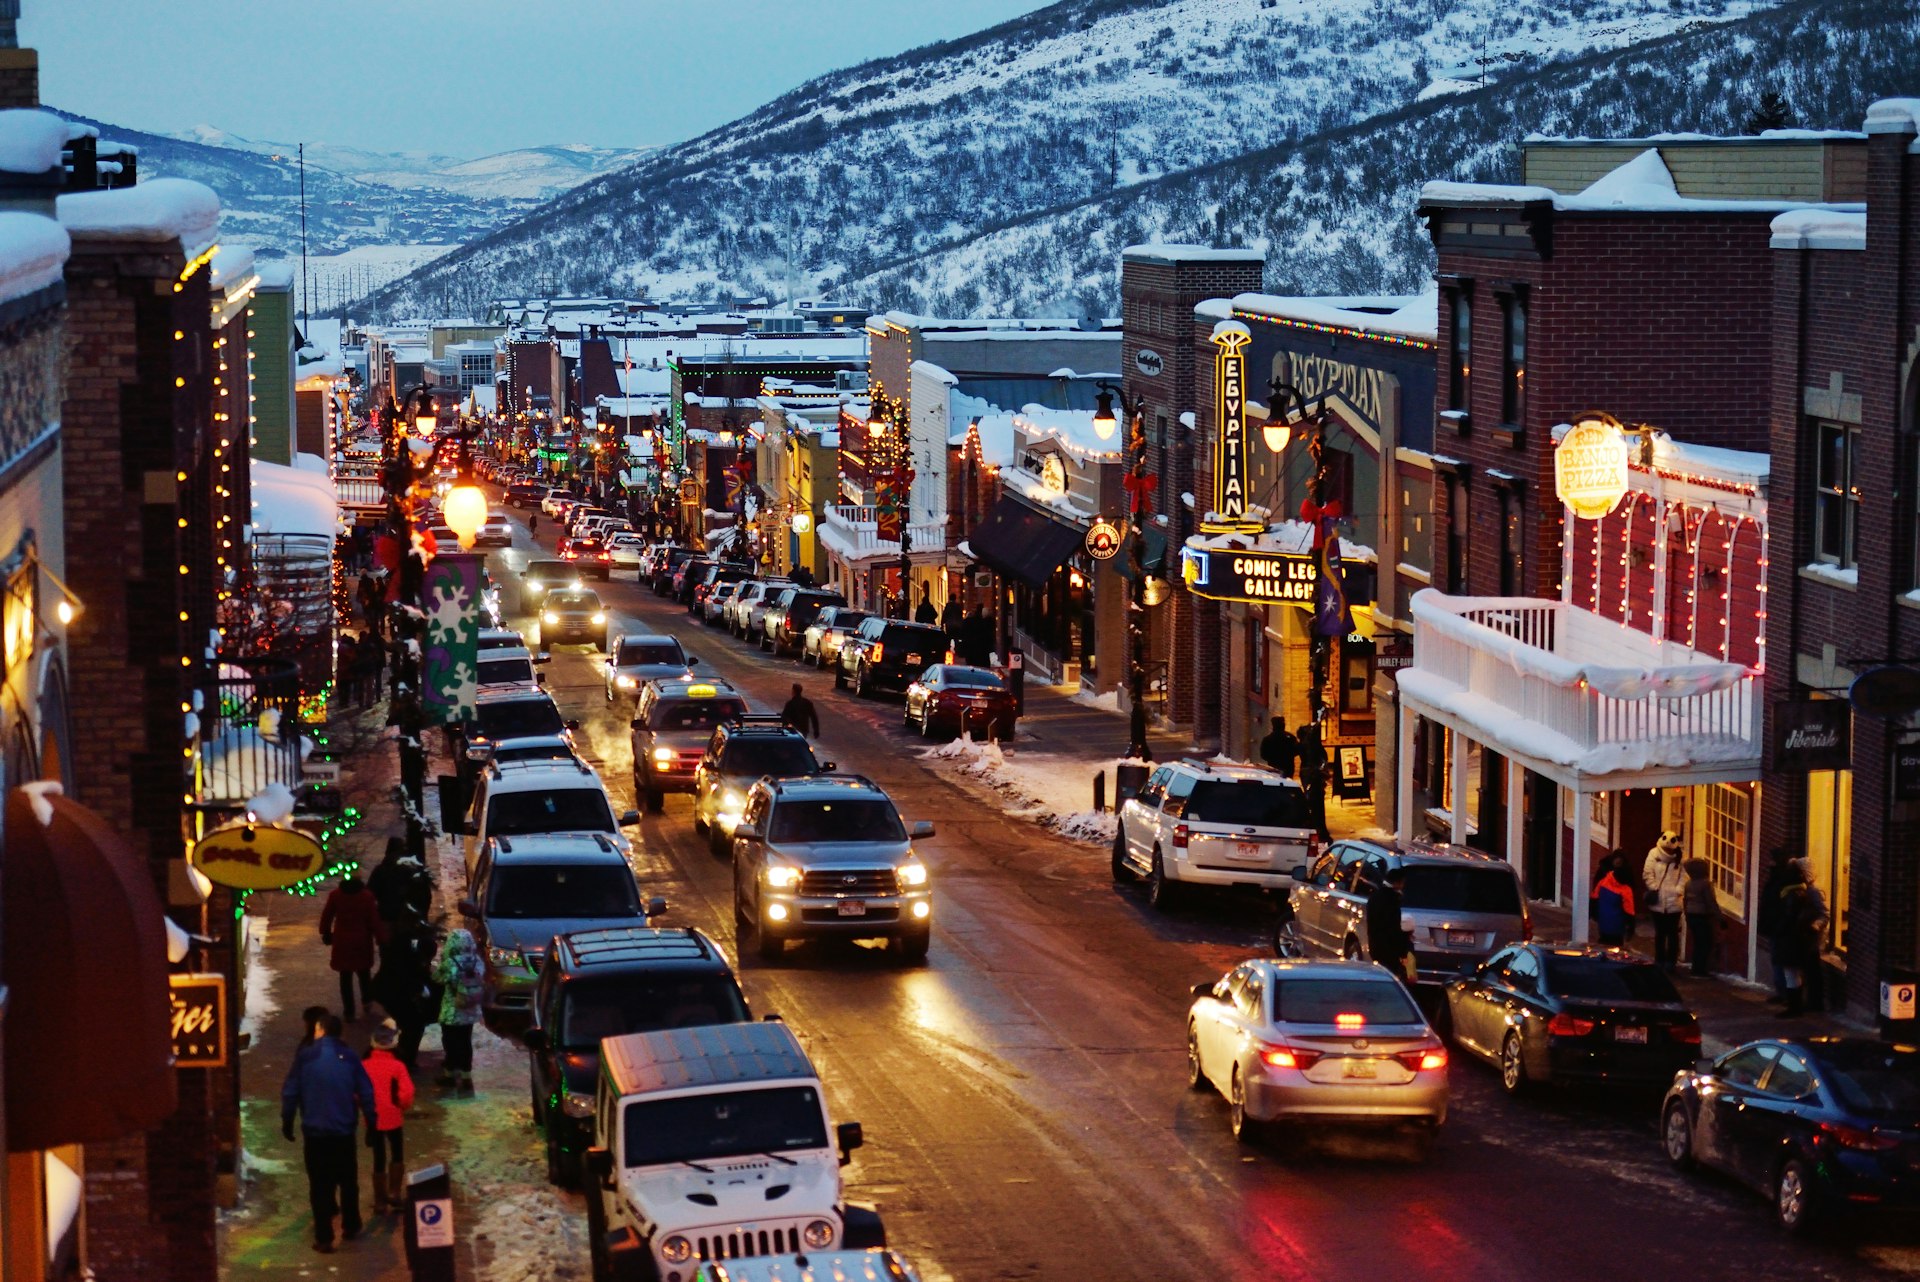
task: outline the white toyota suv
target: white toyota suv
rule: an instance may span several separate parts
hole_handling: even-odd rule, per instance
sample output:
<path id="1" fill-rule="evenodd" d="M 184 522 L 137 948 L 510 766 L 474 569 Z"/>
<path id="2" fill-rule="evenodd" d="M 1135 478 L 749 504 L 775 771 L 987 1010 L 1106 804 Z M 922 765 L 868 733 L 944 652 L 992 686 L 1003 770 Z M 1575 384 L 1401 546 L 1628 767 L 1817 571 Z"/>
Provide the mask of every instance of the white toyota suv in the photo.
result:
<path id="1" fill-rule="evenodd" d="M 1284 894 L 1292 887 L 1290 871 L 1318 854 L 1317 832 L 1310 822 L 1305 792 L 1297 782 L 1264 768 L 1189 759 L 1156 767 L 1139 795 L 1122 804 L 1112 854 L 1112 874 L 1117 882 L 1145 878 L 1150 902 L 1157 911 L 1171 908 L 1184 886 L 1247 887 Z"/>
<path id="2" fill-rule="evenodd" d="M 572 760 L 531 760 L 488 763 L 479 774 L 464 829 L 464 863 L 470 879 L 485 846 L 496 838 L 559 833 L 604 833 L 625 855 L 631 853 L 631 844 L 619 829 L 640 823 L 638 810 L 628 810 L 616 818 L 607 789 L 592 768 L 576 758 Z"/>

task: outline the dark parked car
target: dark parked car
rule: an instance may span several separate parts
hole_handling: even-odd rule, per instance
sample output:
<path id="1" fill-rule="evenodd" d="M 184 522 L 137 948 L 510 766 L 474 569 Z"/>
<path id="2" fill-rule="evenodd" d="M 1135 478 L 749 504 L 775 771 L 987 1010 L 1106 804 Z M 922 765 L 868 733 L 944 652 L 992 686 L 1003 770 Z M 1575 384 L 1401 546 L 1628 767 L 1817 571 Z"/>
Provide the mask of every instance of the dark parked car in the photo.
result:
<path id="1" fill-rule="evenodd" d="M 982 668 L 945 663 L 930 666 L 907 688 L 902 720 L 908 728 L 917 728 L 923 737 L 942 732 L 957 735 L 966 730 L 984 736 L 990 731 L 997 739 L 1013 738 L 1018 712 L 1013 694 L 997 674 Z"/>
<path id="2" fill-rule="evenodd" d="M 796 586 L 784 588 L 774 595 L 765 611 L 758 640 L 762 649 L 771 649 L 775 654 L 799 653 L 807 627 L 824 608 L 845 606 L 845 598 L 837 591 Z"/>
<path id="3" fill-rule="evenodd" d="M 1697 1021 L 1662 968 L 1617 949 L 1529 944 L 1501 949 L 1479 967 L 1445 984 L 1446 1024 L 1458 1048 L 1498 1066 L 1504 1087 L 1513 1094 L 1538 1084 L 1576 1082 L 1650 1086 L 1665 1083 L 1697 1057 L 1702 1039 Z"/>
<path id="4" fill-rule="evenodd" d="M 536 508 L 546 493 L 546 487 L 540 485 L 525 483 L 514 483 L 507 490 L 505 500 L 507 506 L 522 509 Z"/>
<path id="5" fill-rule="evenodd" d="M 695 549 L 672 545 L 655 549 L 656 554 L 649 563 L 649 580 L 656 595 L 670 595 L 674 578 L 681 566 L 695 555 Z"/>
<path id="6" fill-rule="evenodd" d="M 558 589 L 576 587 L 582 582 L 578 566 L 563 560 L 529 560 L 521 575 L 520 599 L 522 612 L 531 614 L 539 611 L 549 593 Z"/>
<path id="7" fill-rule="evenodd" d="M 1771 1198 L 1777 1222 L 1790 1232 L 1801 1232 L 1840 1212 L 1906 1212 L 1920 1204 L 1920 1048 L 1854 1038 L 1814 1038 L 1754 1041 L 1678 1075 L 1663 1104 L 1661 1128 L 1665 1154 L 1676 1167 L 1706 1166 L 1723 1172 Z"/>
<path id="8" fill-rule="evenodd" d="M 637 924 L 576 931 L 553 938 L 532 999 L 532 1024 L 521 1037 L 529 1049 L 533 1114 L 545 1137 L 549 1180 L 563 1187 L 577 1186 L 582 1156 L 592 1140 L 594 1099 L 602 1038 L 664 1029 L 742 1022 L 753 1017 L 725 956 L 711 939 L 696 929 L 659 929 Z"/>
<path id="9" fill-rule="evenodd" d="M 949 643 L 946 634 L 939 627 L 877 617 L 865 619 L 858 630 L 841 644 L 835 674 L 836 689 L 851 686 L 855 694 L 864 698 L 882 690 L 903 691 L 930 665 L 945 662 Z"/>
<path id="10" fill-rule="evenodd" d="M 690 614 L 703 615 L 705 602 L 717 588 L 724 584 L 740 582 L 754 577 L 750 566 L 722 562 L 718 563 L 703 563 L 703 571 L 699 581 L 688 595 L 687 608 Z"/>

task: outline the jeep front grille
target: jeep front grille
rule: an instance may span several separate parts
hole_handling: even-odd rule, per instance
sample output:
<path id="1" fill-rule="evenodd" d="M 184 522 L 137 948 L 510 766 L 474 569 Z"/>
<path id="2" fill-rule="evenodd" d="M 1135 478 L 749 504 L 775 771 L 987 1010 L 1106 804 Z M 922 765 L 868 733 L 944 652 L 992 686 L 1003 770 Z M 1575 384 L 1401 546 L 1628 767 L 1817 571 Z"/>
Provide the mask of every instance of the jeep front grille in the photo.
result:
<path id="1" fill-rule="evenodd" d="M 696 1250 L 701 1261 L 715 1261 L 758 1256 L 800 1254 L 803 1248 L 798 1227 L 777 1227 L 772 1229 L 737 1231 L 696 1238 Z"/>

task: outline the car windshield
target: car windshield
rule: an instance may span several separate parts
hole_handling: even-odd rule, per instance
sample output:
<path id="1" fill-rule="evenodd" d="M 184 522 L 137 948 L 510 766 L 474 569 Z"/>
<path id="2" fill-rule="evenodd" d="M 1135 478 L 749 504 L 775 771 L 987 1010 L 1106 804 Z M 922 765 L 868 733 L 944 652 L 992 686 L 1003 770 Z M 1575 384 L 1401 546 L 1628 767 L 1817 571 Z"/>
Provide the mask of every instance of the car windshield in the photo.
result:
<path id="1" fill-rule="evenodd" d="M 633 875 L 623 863 L 574 864 L 540 862 L 495 868 L 487 910 L 489 916 L 510 919 L 592 919 L 636 917 L 642 915 Z"/>
<path id="2" fill-rule="evenodd" d="M 817 1087 L 794 1085 L 653 1100 L 639 1099 L 627 1104 L 623 1118 L 623 1166 L 630 1167 L 705 1160 L 794 1149 L 824 1148 L 828 1143 L 825 1118 Z"/>
<path id="3" fill-rule="evenodd" d="M 570 580 L 577 572 L 574 566 L 565 561 L 544 560 L 529 562 L 523 574 L 524 578 L 530 580 Z"/>
<path id="4" fill-rule="evenodd" d="M 531 661 L 524 656 L 504 659 L 482 660 L 478 663 L 478 683 L 483 685 L 509 683 L 531 683 L 534 679 Z"/>
<path id="5" fill-rule="evenodd" d="M 487 837 L 564 832 L 613 832 L 617 830 L 606 794 L 596 785 L 499 794 L 490 799 L 485 822 Z"/>
<path id="6" fill-rule="evenodd" d="M 684 666 L 684 655 L 676 641 L 629 641 L 620 642 L 615 660 L 616 666 L 648 665 L 665 665 Z"/>
<path id="7" fill-rule="evenodd" d="M 999 689 L 1005 685 L 996 674 L 980 668 L 955 667 L 950 666 L 944 669 L 943 678 L 945 685 L 949 687 Z"/>
<path id="8" fill-rule="evenodd" d="M 1282 976 L 1273 987 L 1274 1022 L 1334 1025 L 1341 1016 L 1357 1015 L 1367 1024 L 1390 1025 L 1421 1024 L 1421 1015 L 1398 981 L 1354 978 L 1312 979 Z"/>
<path id="9" fill-rule="evenodd" d="M 598 609 L 601 604 L 596 594 L 589 592 L 561 591 L 549 594 L 546 601 L 546 608 L 554 610 L 589 611 Z"/>
<path id="10" fill-rule="evenodd" d="M 1448 866 L 1413 864 L 1406 867 L 1402 902 L 1407 909 L 1435 910 L 1520 916 L 1523 912 L 1517 880 L 1506 866 Z"/>
<path id="11" fill-rule="evenodd" d="M 924 658 L 944 653 L 946 646 L 945 634 L 933 628 L 902 625 L 896 625 L 885 628 L 880 640 L 890 655 L 897 647 L 903 651 L 920 655 Z"/>
<path id="12" fill-rule="evenodd" d="M 836 629 L 847 631 L 851 631 L 855 629 L 870 616 L 862 612 L 849 610 L 842 610 L 835 614 L 830 626 Z"/>
<path id="13" fill-rule="evenodd" d="M 1920 1050 L 1892 1045 L 1852 1041 L 1813 1048 L 1825 1078 L 1841 1105 L 1849 1112 L 1878 1119 L 1898 1120 L 1908 1124 L 1920 1119 Z"/>
<path id="14" fill-rule="evenodd" d="M 1299 828 L 1311 827 L 1303 792 L 1287 785 L 1203 779 L 1196 783 L 1182 815 L 1189 821 L 1241 826 Z"/>
<path id="15" fill-rule="evenodd" d="M 650 729 L 669 731 L 703 729 L 712 729 L 731 717 L 742 715 L 747 711 L 744 701 L 739 699 L 705 699 L 707 700 L 662 701 L 655 706 L 651 715 Z"/>
<path id="16" fill-rule="evenodd" d="M 811 800 L 783 800 L 775 807 L 769 839 L 777 843 L 862 842 L 898 842 L 906 840 L 906 833 L 891 802 L 883 799 L 855 799 Z"/>
<path id="17" fill-rule="evenodd" d="M 565 730 L 564 719 L 550 698 L 529 698 L 481 704 L 476 709 L 477 724 L 482 736 L 493 739 L 560 734 Z"/>
<path id="18" fill-rule="evenodd" d="M 1575 999 L 1681 1003 L 1680 995 L 1665 973 L 1657 966 L 1620 962 L 1603 958 L 1550 955 L 1546 958 L 1547 991 L 1554 994 Z"/>
<path id="19" fill-rule="evenodd" d="M 665 1029 L 742 1022 L 750 1017 L 737 983 L 727 974 L 654 974 L 624 975 L 597 980 L 573 979 L 565 985 L 560 1044 L 570 1049 L 595 1050 L 602 1038 Z"/>
<path id="20" fill-rule="evenodd" d="M 806 743 L 798 738 L 740 738 L 729 743 L 724 754 L 722 768 L 725 774 L 758 778 L 761 774 L 782 777 L 813 774 L 817 767 L 815 757 Z"/>
<path id="21" fill-rule="evenodd" d="M 570 760 L 574 755 L 570 747 L 562 740 L 557 739 L 536 739 L 531 742 L 511 744 L 495 748 L 491 759 L 496 762 L 505 762 L 529 760 Z"/>

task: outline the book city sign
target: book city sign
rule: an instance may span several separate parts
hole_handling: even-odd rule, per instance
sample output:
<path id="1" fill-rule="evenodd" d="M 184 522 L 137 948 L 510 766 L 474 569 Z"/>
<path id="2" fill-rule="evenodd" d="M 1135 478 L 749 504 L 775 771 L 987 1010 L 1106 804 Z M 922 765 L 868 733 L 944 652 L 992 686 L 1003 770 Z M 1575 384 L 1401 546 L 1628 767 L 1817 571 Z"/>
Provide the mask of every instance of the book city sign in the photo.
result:
<path id="1" fill-rule="evenodd" d="M 1248 518 L 1248 436 L 1246 418 L 1246 349 L 1253 336 L 1247 326 L 1236 320 L 1224 320 L 1215 325 L 1211 340 L 1217 347 L 1215 389 L 1216 420 L 1213 471 L 1213 502 L 1208 518 L 1201 523 L 1202 533 L 1257 532 L 1264 528 L 1261 522 Z"/>
<path id="2" fill-rule="evenodd" d="M 1204 598 L 1232 602 L 1295 604 L 1310 609 L 1316 606 L 1319 583 L 1318 561 L 1312 553 L 1280 553 L 1190 546 L 1182 549 L 1182 577 L 1190 593 Z"/>
<path id="3" fill-rule="evenodd" d="M 1618 421 L 1603 413 L 1593 411 L 1580 417 L 1565 434 L 1554 451 L 1556 495 L 1576 518 L 1598 521 L 1613 511 L 1629 487 L 1629 452 Z"/>
<path id="4" fill-rule="evenodd" d="M 253 890 L 280 890 L 313 877 L 326 867 L 326 852 L 318 840 L 304 831 L 242 821 L 217 828 L 199 839 L 190 850 L 189 863 L 214 883 L 236 889 Z"/>

